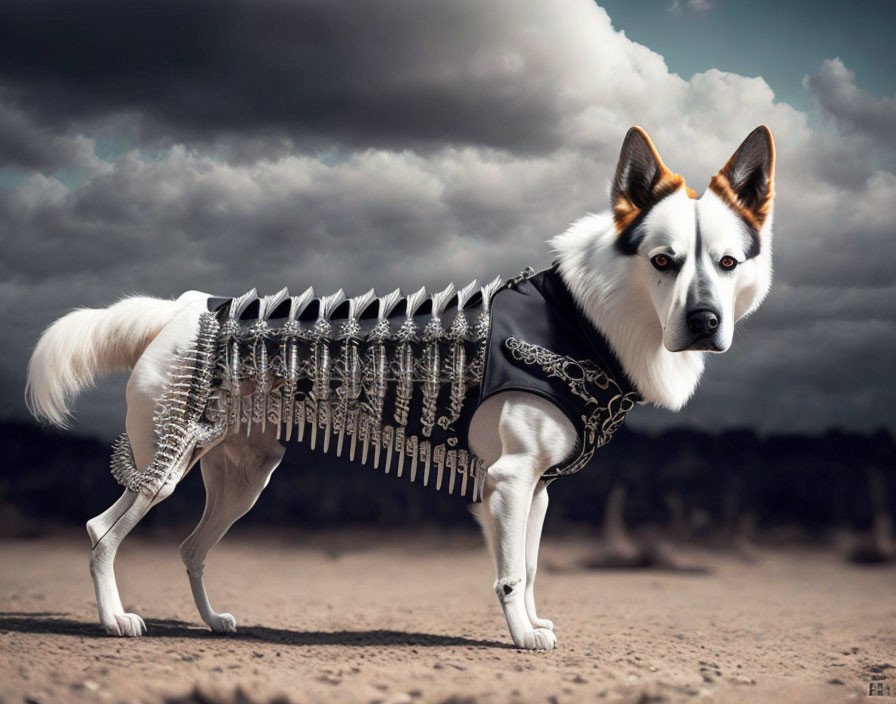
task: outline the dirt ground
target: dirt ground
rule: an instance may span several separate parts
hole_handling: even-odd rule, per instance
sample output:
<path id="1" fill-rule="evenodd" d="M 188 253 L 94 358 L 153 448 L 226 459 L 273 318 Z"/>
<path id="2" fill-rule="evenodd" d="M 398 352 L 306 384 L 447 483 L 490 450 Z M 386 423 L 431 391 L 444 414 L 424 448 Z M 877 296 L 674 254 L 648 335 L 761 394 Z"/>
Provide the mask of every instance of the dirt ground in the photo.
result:
<path id="1" fill-rule="evenodd" d="M 97 623 L 84 537 L 70 536 L 0 542 L 0 701 L 5 702 L 392 702 L 677 702 L 681 701 L 780 702 L 864 701 L 872 682 L 888 685 L 896 702 L 896 569 L 848 566 L 832 552 L 802 549 L 758 551 L 751 557 L 691 551 L 684 558 L 708 571 L 590 570 L 578 566 L 591 554 L 593 543 L 583 537 L 544 541 L 537 593 L 541 616 L 555 620 L 559 649 L 540 653 L 513 650 L 494 594 L 490 562 L 477 536 L 381 535 L 369 532 L 291 536 L 236 532 L 211 553 L 205 576 L 214 607 L 235 614 L 240 632 L 223 636 L 209 633 L 198 618 L 174 540 L 133 535 L 121 549 L 116 569 L 125 607 L 144 616 L 150 632 L 140 640 L 106 637 Z"/>

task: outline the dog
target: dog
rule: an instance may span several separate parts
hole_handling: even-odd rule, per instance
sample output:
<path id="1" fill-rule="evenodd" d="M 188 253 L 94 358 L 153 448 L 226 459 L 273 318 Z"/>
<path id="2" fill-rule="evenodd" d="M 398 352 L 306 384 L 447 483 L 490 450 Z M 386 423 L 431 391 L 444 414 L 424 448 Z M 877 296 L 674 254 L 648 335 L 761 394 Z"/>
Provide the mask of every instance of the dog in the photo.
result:
<path id="1" fill-rule="evenodd" d="M 758 308 L 771 286 L 775 149 L 771 131 L 764 125 L 751 132 L 698 198 L 681 177 L 666 167 L 645 131 L 635 126 L 626 134 L 610 190 L 610 210 L 585 216 L 550 242 L 556 254 L 555 275 L 586 326 L 604 340 L 639 399 L 676 412 L 689 400 L 701 377 L 706 353 L 724 353 L 732 343 L 735 324 Z M 534 592 L 539 542 L 548 501 L 546 472 L 582 450 L 582 431 L 549 395 L 510 387 L 480 400 L 468 425 L 466 444 L 481 466 L 480 503 L 474 508 L 496 566 L 495 588 L 514 644 L 521 649 L 551 649 L 557 644 L 552 622 L 537 615 Z M 177 354 L 195 338 L 202 320 L 210 321 L 210 295 L 191 290 L 174 301 L 132 296 L 104 309 L 77 309 L 52 324 L 41 336 L 29 363 L 26 402 L 36 418 L 66 427 L 70 400 L 103 373 L 131 368 L 127 389 L 126 448 L 137 473 L 157 461 L 160 442 L 157 407 L 167 388 L 166 374 Z M 165 499 L 199 458 L 208 499 L 200 524 L 180 547 L 199 614 L 213 632 L 235 631 L 236 619 L 211 607 L 202 578 L 206 556 L 234 522 L 252 507 L 285 452 L 277 429 L 263 422 L 184 446 L 182 459 L 172 463 L 151 492 L 129 487 L 111 507 L 86 523 L 93 546 L 90 561 L 100 620 L 108 634 L 139 637 L 147 628 L 139 615 L 123 611 L 112 565 L 120 542 L 152 506 Z M 526 363 L 536 364 L 581 397 L 585 378 L 607 389 L 608 378 L 587 360 L 575 360 L 517 341 L 511 352 Z M 433 303 L 433 317 L 449 298 L 462 309 L 464 294 L 452 290 Z M 614 417 L 593 416 L 612 431 L 627 407 Z M 319 299 L 320 311 L 338 300 Z M 230 301 L 231 323 L 239 306 Z"/>

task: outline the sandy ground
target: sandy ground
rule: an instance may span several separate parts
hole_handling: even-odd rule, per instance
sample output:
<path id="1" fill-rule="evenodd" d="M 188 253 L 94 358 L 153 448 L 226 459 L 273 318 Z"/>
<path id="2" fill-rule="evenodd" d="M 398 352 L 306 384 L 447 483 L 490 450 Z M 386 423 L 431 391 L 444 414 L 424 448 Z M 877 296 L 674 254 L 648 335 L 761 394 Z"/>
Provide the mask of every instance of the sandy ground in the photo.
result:
<path id="1" fill-rule="evenodd" d="M 699 551 L 685 557 L 710 569 L 705 573 L 658 571 L 595 571 L 576 567 L 592 550 L 585 538 L 545 541 L 539 583 L 540 614 L 555 621 L 560 647 L 548 653 L 518 652 L 512 647 L 491 586 L 491 564 L 474 536 L 379 536 L 369 533 L 288 537 L 238 533 L 227 538 L 211 555 L 205 576 L 214 605 L 237 616 L 239 633 L 228 636 L 211 635 L 198 620 L 174 540 L 134 535 L 120 550 L 117 573 L 125 607 L 143 615 L 150 629 L 147 637 L 126 640 L 105 636 L 97 624 L 85 542 L 80 536 L 0 542 L 0 702 L 126 701 L 227 702 L 334 702 L 580 702 L 584 701 L 673 702 L 685 701 L 778 702 L 864 701 L 871 681 L 887 684 L 896 702 L 896 569 L 847 566 L 830 552 L 795 549 L 757 552 L 753 560 Z"/>

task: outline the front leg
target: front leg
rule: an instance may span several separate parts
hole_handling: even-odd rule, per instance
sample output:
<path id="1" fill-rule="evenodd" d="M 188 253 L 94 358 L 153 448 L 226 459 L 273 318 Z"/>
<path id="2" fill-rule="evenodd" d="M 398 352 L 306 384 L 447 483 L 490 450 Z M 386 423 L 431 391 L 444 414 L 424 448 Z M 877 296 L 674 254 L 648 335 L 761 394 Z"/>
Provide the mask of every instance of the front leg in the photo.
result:
<path id="1" fill-rule="evenodd" d="M 556 635 L 548 628 L 534 628 L 527 611 L 526 594 L 527 587 L 526 570 L 526 529 L 535 485 L 539 472 L 532 459 L 522 455 L 504 455 L 489 468 L 484 499 L 483 520 L 487 523 L 486 532 L 490 535 L 496 568 L 495 590 L 501 604 L 514 643 L 518 648 L 546 650 L 551 649 L 556 645 Z"/>
<path id="2" fill-rule="evenodd" d="M 527 522 L 525 555 L 526 565 L 525 605 L 528 616 L 533 628 L 546 628 L 553 631 L 554 627 L 551 620 L 537 618 L 534 594 L 534 586 L 537 569 L 538 556 L 543 524 L 548 505 L 547 483 L 539 480 L 535 488 Z"/>

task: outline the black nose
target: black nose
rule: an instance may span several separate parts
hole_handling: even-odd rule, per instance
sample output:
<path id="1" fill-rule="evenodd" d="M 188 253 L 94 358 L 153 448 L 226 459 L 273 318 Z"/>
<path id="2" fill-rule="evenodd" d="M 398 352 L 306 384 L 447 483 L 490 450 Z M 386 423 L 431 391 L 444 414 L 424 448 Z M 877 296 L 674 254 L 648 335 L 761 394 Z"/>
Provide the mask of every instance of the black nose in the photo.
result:
<path id="1" fill-rule="evenodd" d="M 718 327 L 720 322 L 719 315 L 715 311 L 708 309 L 699 309 L 687 313 L 687 324 L 690 331 L 695 334 L 702 335 L 711 335 Z"/>

